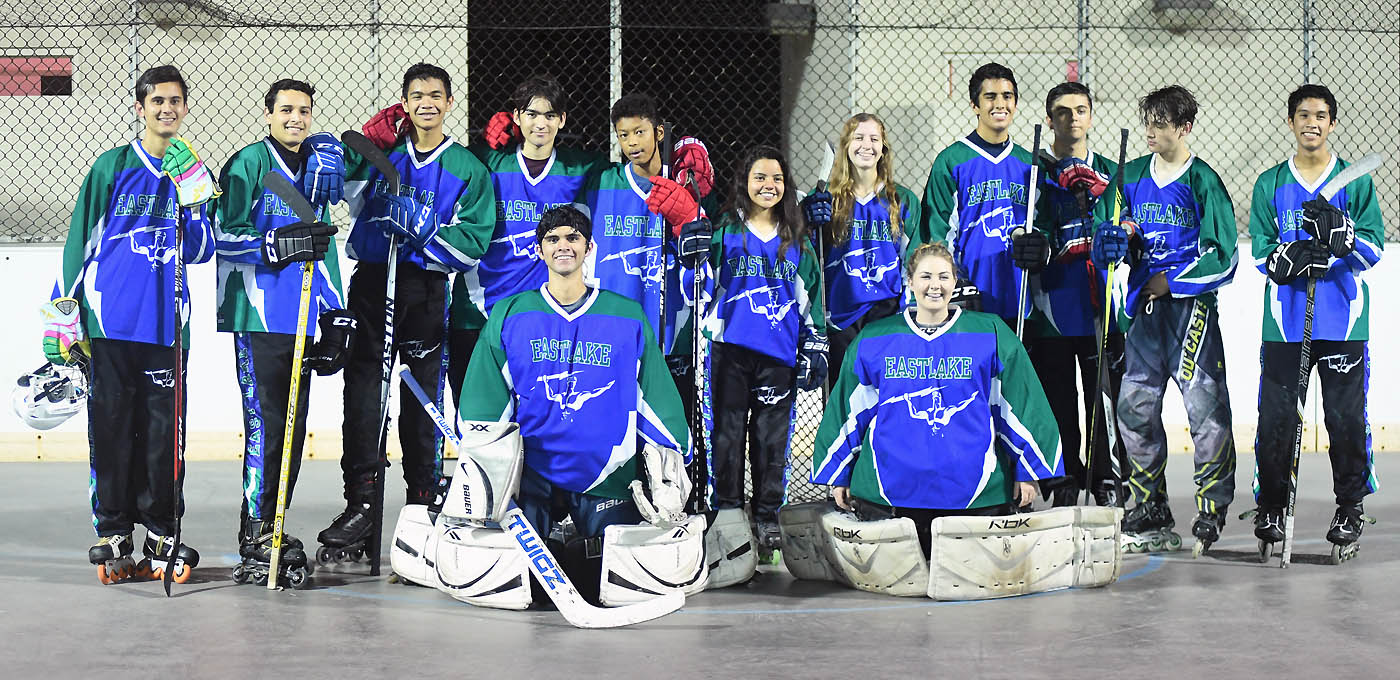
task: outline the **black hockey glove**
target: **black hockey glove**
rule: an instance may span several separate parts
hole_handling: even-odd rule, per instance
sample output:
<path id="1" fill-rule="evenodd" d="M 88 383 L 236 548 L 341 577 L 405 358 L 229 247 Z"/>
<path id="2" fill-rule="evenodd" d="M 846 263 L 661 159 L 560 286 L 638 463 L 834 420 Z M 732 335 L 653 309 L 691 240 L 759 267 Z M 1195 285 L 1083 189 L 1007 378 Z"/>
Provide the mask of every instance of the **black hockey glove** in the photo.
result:
<path id="1" fill-rule="evenodd" d="M 1328 266 L 1329 253 L 1327 247 L 1317 240 L 1310 238 L 1281 244 L 1270 254 L 1266 263 L 1267 275 L 1278 284 L 1287 284 L 1300 276 L 1316 279 L 1322 278 L 1325 274 Z"/>
<path id="2" fill-rule="evenodd" d="M 797 359 L 797 367 L 798 371 L 796 386 L 801 390 L 815 390 L 825 383 L 828 371 L 828 359 L 827 354 L 829 345 L 825 337 L 808 335 L 802 342 Z"/>
<path id="3" fill-rule="evenodd" d="M 328 252 L 331 240 L 337 232 L 337 228 L 323 222 L 310 223 L 300 222 L 296 224 L 271 230 L 264 234 L 262 249 L 263 259 L 269 266 L 280 268 L 292 262 L 322 260 Z"/>
<path id="4" fill-rule="evenodd" d="M 1320 198 L 1315 198 L 1303 203 L 1303 218 L 1301 222 L 1303 229 L 1314 238 L 1326 244 L 1328 249 L 1335 257 L 1342 258 L 1353 252 L 1355 244 L 1354 221 L 1339 208 Z"/>
<path id="5" fill-rule="evenodd" d="M 703 217 L 687 223 L 682 226 L 679 238 L 679 252 L 682 262 L 688 266 L 694 266 L 699 261 L 707 257 L 710 250 L 713 233 L 713 226 L 709 219 Z"/>
<path id="6" fill-rule="evenodd" d="M 982 308 L 980 291 L 973 283 L 966 279 L 958 279 L 949 301 L 950 306 L 955 306 L 968 311 L 980 312 Z"/>
<path id="7" fill-rule="evenodd" d="M 1011 246 L 1013 263 L 1030 274 L 1039 274 L 1049 262 L 1050 248 L 1048 239 L 1038 230 L 1027 230 L 1022 227 L 1013 232 Z"/>
<path id="8" fill-rule="evenodd" d="M 347 309 L 332 309 L 324 312 L 319 316 L 320 337 L 307 351 L 304 361 L 307 370 L 315 369 L 319 375 L 330 375 L 342 369 L 350 356 L 357 332 L 357 321 L 355 315 Z"/>

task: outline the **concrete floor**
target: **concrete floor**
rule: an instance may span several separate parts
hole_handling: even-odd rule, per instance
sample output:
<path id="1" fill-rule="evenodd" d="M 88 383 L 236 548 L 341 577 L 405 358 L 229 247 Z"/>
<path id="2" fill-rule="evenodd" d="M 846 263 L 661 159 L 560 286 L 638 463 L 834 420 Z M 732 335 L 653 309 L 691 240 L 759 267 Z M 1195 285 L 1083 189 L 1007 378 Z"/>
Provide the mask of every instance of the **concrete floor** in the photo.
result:
<path id="1" fill-rule="evenodd" d="M 1247 522 L 1231 519 L 1223 539 L 1203 560 L 1191 561 L 1189 552 L 1125 558 L 1122 580 L 1103 590 L 1066 591 L 980 603 L 941 603 L 860 593 L 829 584 L 793 581 L 783 570 L 765 571 L 751 584 L 692 597 L 678 613 L 631 628 L 591 631 L 573 629 L 555 612 L 513 612 L 472 608 L 429 589 L 396 585 L 368 576 L 364 565 L 319 569 L 309 590 L 276 592 L 232 584 L 239 491 L 239 465 L 231 462 L 192 463 L 187 490 L 186 538 L 203 556 L 192 580 L 166 599 L 158 582 L 101 586 L 84 553 L 93 540 L 86 498 L 87 466 L 67 463 L 0 464 L 0 665 L 6 678 L 141 677 L 203 678 L 520 677 L 537 672 L 571 678 L 932 677 L 1036 678 L 1088 673 L 1090 677 L 1389 677 L 1400 658 L 1393 637 L 1400 624 L 1400 501 L 1382 491 L 1366 507 L 1382 523 L 1367 528 L 1360 558 L 1340 566 L 1324 565 L 1329 545 L 1322 538 L 1333 510 L 1326 456 L 1306 455 L 1302 464 L 1296 564 L 1289 571 L 1253 563 L 1254 541 Z M 287 527 L 308 542 L 341 507 L 336 463 L 307 462 Z M 1189 456 L 1174 455 L 1168 463 L 1178 528 L 1187 533 L 1191 516 Z M 1252 506 L 1247 492 L 1251 461 L 1244 460 L 1233 515 Z M 1400 456 L 1381 454 L 1377 459 L 1382 480 L 1400 474 Z M 403 482 L 391 479 L 389 521 L 396 515 Z"/>

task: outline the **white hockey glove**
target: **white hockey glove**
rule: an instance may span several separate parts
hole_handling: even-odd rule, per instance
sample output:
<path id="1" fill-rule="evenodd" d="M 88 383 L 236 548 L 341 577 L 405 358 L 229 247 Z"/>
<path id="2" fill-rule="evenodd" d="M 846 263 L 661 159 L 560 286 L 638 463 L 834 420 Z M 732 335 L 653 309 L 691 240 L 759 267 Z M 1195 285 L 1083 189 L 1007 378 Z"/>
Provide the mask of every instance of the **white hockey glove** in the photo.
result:
<path id="1" fill-rule="evenodd" d="M 683 524 L 689 519 L 684 507 L 690 495 L 692 485 L 686 472 L 683 454 L 677 451 L 660 448 L 648 443 L 644 445 L 642 452 L 650 494 L 648 499 L 642 480 L 634 480 L 629 486 L 638 509 L 644 519 L 655 526 L 667 528 Z"/>
<path id="2" fill-rule="evenodd" d="M 73 362 L 72 353 L 78 349 L 86 350 L 82 345 L 85 338 L 80 318 L 80 305 L 76 299 L 69 297 L 55 299 L 40 306 L 40 313 L 44 328 L 42 345 L 47 360 L 56 365 L 67 365 Z"/>
<path id="3" fill-rule="evenodd" d="M 180 206 L 188 208 L 197 206 L 218 197 L 222 194 L 211 172 L 184 138 L 176 137 L 170 143 L 162 159 L 161 171 L 175 182 Z"/>

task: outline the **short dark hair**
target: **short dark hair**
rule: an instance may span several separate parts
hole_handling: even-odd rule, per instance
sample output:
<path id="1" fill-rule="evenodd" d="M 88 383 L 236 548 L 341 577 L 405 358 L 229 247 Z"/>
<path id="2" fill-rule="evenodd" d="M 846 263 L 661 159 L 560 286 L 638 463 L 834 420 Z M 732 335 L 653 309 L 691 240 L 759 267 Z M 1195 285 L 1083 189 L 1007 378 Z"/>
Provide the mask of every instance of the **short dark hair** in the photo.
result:
<path id="1" fill-rule="evenodd" d="M 1337 115 L 1337 103 L 1335 97 L 1327 86 L 1316 84 L 1305 84 L 1291 92 L 1288 98 L 1288 116 L 1291 120 L 1302 100 L 1313 98 L 1323 100 L 1328 106 L 1330 118 L 1335 122 Z"/>
<path id="2" fill-rule="evenodd" d="M 1083 84 L 1078 82 L 1062 82 L 1051 89 L 1047 95 L 1045 103 L 1046 113 L 1047 117 L 1053 117 L 1052 105 L 1058 98 L 1069 95 L 1084 95 L 1088 100 L 1091 112 L 1093 103 L 1091 92 L 1089 88 Z"/>
<path id="3" fill-rule="evenodd" d="M 969 96 L 972 103 L 977 103 L 983 82 L 987 80 L 1004 79 L 1010 81 L 1012 85 L 1014 97 L 1019 101 L 1019 92 L 1015 77 L 1011 69 L 998 63 L 990 62 L 977 68 L 969 80 Z"/>
<path id="4" fill-rule="evenodd" d="M 545 235 L 554 229 L 567 226 L 575 229 L 586 239 L 591 240 L 592 224 L 590 218 L 578 209 L 569 204 L 563 204 L 550 209 L 542 215 L 536 229 L 536 243 L 541 244 Z"/>
<path id="5" fill-rule="evenodd" d="M 1139 114 L 1144 125 L 1167 123 L 1177 127 L 1194 122 L 1198 109 L 1197 101 L 1189 90 L 1179 85 L 1172 85 L 1152 91 L 1139 100 Z"/>
<path id="6" fill-rule="evenodd" d="M 306 94 L 314 106 L 314 100 L 315 90 L 313 86 L 306 82 L 293 79 L 280 79 L 271 84 L 264 97 L 265 111 L 272 112 L 278 92 L 289 90 L 301 92 Z"/>
<path id="7" fill-rule="evenodd" d="M 509 101 L 512 111 L 522 111 L 528 108 L 531 101 L 536 98 L 543 98 L 549 102 L 554 113 L 567 113 L 569 106 L 568 96 L 561 85 L 553 78 L 547 75 L 535 75 L 528 78 L 517 86 L 511 96 Z"/>
<path id="8" fill-rule="evenodd" d="M 448 98 L 452 98 L 452 91 L 451 78 L 445 69 L 429 63 L 420 62 L 412 66 L 406 71 L 402 82 L 401 97 L 406 99 L 411 82 L 415 80 L 437 79 L 442 82 L 445 94 Z"/>
<path id="9" fill-rule="evenodd" d="M 188 99 L 188 89 L 185 81 L 179 70 L 174 65 L 163 65 L 148 69 L 141 74 L 135 83 L 134 92 L 137 103 L 144 103 L 145 99 L 149 96 L 158 84 L 173 82 L 179 85 L 182 97 Z"/>
<path id="10" fill-rule="evenodd" d="M 610 120 L 614 127 L 621 118 L 633 117 L 645 119 L 650 122 L 653 126 L 660 125 L 662 121 L 659 115 L 657 101 L 650 95 L 643 93 L 630 93 L 620 98 L 612 107 L 610 113 Z"/>

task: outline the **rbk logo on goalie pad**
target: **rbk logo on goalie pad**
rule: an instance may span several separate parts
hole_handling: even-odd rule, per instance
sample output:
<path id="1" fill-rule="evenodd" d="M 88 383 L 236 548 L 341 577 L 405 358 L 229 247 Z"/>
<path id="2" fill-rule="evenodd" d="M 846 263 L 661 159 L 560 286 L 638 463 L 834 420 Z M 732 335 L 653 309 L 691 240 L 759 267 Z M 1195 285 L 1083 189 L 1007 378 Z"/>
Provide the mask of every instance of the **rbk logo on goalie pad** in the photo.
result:
<path id="1" fill-rule="evenodd" d="M 865 248 L 853 251 L 842 257 L 840 261 L 846 275 L 863 283 L 866 290 L 872 290 L 876 284 L 883 281 L 887 273 L 898 269 L 899 265 L 898 261 L 888 263 L 882 265 L 878 263 L 879 248 Z M 837 263 L 830 263 L 826 268 L 834 268 Z M 852 264 L 852 259 L 858 259 L 857 265 Z"/>
<path id="2" fill-rule="evenodd" d="M 511 245 L 513 255 L 518 258 L 527 258 L 533 261 L 540 260 L 534 230 L 529 230 L 505 236 L 491 241 L 492 244 L 507 243 Z M 528 239 L 522 248 L 521 239 Z"/>
<path id="3" fill-rule="evenodd" d="M 758 386 L 753 391 L 756 398 L 764 405 L 773 405 L 778 403 L 784 399 L 790 394 L 790 390 L 785 390 L 779 393 L 776 387 L 769 386 Z"/>
<path id="4" fill-rule="evenodd" d="M 980 393 L 976 392 L 952 407 L 944 407 L 941 392 L 946 387 L 931 387 L 891 398 L 880 405 L 892 404 L 901 401 L 905 402 L 907 407 L 910 418 L 921 421 L 929 425 L 931 433 L 936 433 L 944 426 L 948 425 L 954 415 L 967 407 Z M 924 396 L 930 397 L 931 405 L 927 407 L 916 407 L 915 401 L 921 402 Z"/>
<path id="5" fill-rule="evenodd" d="M 504 528 L 513 533 L 515 539 L 535 567 L 535 572 L 546 587 L 553 591 L 569 583 L 560 571 L 554 560 L 539 540 L 537 535 L 519 512 L 515 511 L 510 521 Z"/>
<path id="6" fill-rule="evenodd" d="M 107 240 L 127 240 L 132 253 L 141 254 L 146 258 L 150 266 L 150 271 L 156 271 L 158 264 L 170 263 L 175 253 L 174 248 L 167 245 L 166 227 L 152 225 L 135 229 L 112 236 Z"/>
<path id="7" fill-rule="evenodd" d="M 143 372 L 151 379 L 153 385 L 164 388 L 173 388 L 175 383 L 173 369 L 160 369 L 156 370 Z"/>
<path id="8" fill-rule="evenodd" d="M 741 300 L 747 300 L 751 312 L 757 315 L 763 316 L 769 320 L 771 327 L 776 329 L 779 324 L 796 305 L 796 300 L 790 300 L 779 304 L 779 294 L 783 288 L 780 284 L 762 288 L 746 290 L 729 298 L 726 302 L 733 302 Z"/>
<path id="9" fill-rule="evenodd" d="M 661 244 L 650 246 L 642 246 L 612 254 L 604 257 L 600 264 L 613 260 L 619 260 L 626 274 L 640 278 L 646 289 L 650 289 L 659 284 L 663 279 L 666 265 L 664 257 L 661 252 Z"/>
<path id="10" fill-rule="evenodd" d="M 990 529 L 1004 529 L 1029 528 L 1030 524 L 1030 517 L 1023 517 L 1021 518 L 999 518 L 991 520 L 988 527 Z"/>
<path id="11" fill-rule="evenodd" d="M 560 407 L 561 416 L 567 420 L 571 419 L 573 414 L 580 409 L 589 401 L 603 394 L 613 387 L 617 380 L 610 381 L 604 386 L 589 390 L 579 391 L 577 375 L 583 371 L 573 371 L 542 376 L 535 380 L 544 387 L 546 398 Z"/>
<path id="12" fill-rule="evenodd" d="M 1349 373 L 1353 368 L 1361 363 L 1361 357 L 1353 357 L 1347 354 L 1335 354 L 1322 357 L 1318 360 L 1325 363 L 1326 367 L 1333 372 L 1344 374 Z"/>

